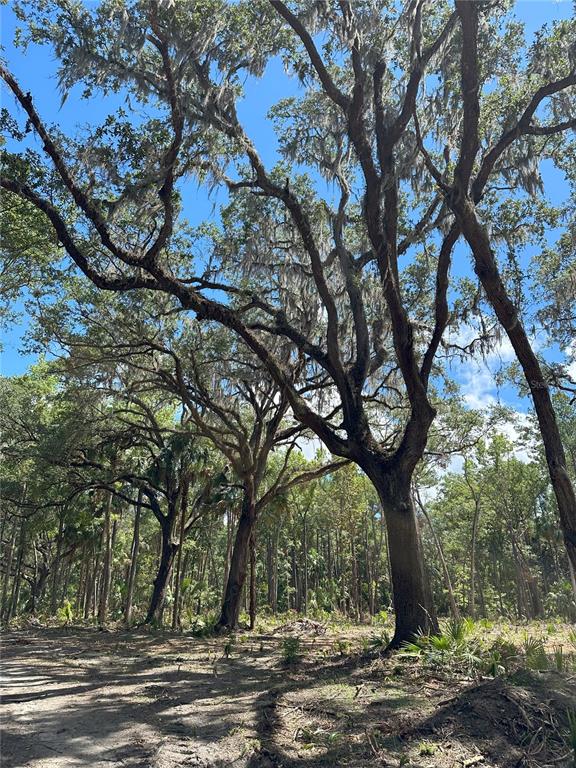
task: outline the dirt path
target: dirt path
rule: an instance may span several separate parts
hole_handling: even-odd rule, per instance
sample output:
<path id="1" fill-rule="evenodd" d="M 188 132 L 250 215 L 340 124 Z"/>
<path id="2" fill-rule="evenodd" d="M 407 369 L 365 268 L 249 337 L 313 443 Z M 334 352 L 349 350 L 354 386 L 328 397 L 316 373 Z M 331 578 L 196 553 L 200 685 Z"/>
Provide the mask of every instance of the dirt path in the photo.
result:
<path id="1" fill-rule="evenodd" d="M 552 682 L 561 708 L 576 697 L 576 683 L 551 677 L 529 680 L 524 687 L 498 680 L 475 685 L 419 676 L 395 660 L 377 665 L 334 655 L 333 638 L 307 638 L 305 660 L 289 670 L 281 663 L 279 636 L 263 635 L 240 639 L 229 649 L 224 638 L 201 640 L 195 638 L 73 630 L 16 631 L 3 637 L 2 768 L 177 768 L 181 766 L 255 768 L 321 766 L 415 766 L 433 768 L 473 765 L 497 768 L 547 765 L 537 758 L 555 753 L 554 766 L 570 765 L 562 760 L 560 735 L 551 732 L 544 740 L 527 740 L 550 714 L 540 707 L 550 700 Z"/>
<path id="2" fill-rule="evenodd" d="M 247 765 L 253 750 L 249 742 L 255 726 L 255 704 L 277 675 L 270 653 L 252 643 L 228 659 L 223 656 L 223 642 L 179 638 L 168 639 L 142 635 L 110 635 L 91 631 L 66 633 L 45 631 L 41 634 L 20 632 L 3 639 L 3 768 L 37 767 L 41 768 L 135 766 L 162 768 L 177 766 Z"/>

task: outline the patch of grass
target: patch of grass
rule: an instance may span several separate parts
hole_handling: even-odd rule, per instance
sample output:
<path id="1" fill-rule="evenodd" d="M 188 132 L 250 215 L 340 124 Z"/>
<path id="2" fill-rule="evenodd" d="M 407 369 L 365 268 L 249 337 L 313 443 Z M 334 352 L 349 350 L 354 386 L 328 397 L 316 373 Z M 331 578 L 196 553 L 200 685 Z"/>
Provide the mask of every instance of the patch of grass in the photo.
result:
<path id="1" fill-rule="evenodd" d="M 343 639 L 339 638 L 334 642 L 333 647 L 335 652 L 342 656 L 346 655 L 350 649 L 350 641 Z"/>
<path id="2" fill-rule="evenodd" d="M 574 764 L 576 767 L 576 710 L 568 710 L 567 713 L 568 726 L 567 739 L 568 746 L 573 750 L 573 754 Z"/>
<path id="3" fill-rule="evenodd" d="M 418 744 L 418 752 L 420 756 L 433 756 L 438 751 L 438 746 L 432 742 L 427 741 L 423 741 Z"/>
<path id="4" fill-rule="evenodd" d="M 342 731 L 330 731 L 320 728 L 300 727 L 297 732 L 295 739 L 310 747 L 317 746 L 333 746 L 341 741 L 343 737 Z"/>

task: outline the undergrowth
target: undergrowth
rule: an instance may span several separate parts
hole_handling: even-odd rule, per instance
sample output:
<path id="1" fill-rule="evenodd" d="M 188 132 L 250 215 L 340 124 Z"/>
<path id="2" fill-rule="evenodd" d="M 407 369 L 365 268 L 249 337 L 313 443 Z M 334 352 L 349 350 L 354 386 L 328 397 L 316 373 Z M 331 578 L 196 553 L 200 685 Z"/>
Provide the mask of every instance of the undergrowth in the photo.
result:
<path id="1" fill-rule="evenodd" d="M 411 642 L 406 642 L 398 653 L 401 658 L 416 660 L 424 666 L 452 674 L 473 676 L 486 675 L 492 676 L 507 675 L 521 668 L 537 671 L 553 670 L 569 673 L 576 672 L 576 631 L 569 632 L 568 645 L 558 643 L 549 651 L 543 638 L 524 633 L 521 642 L 514 642 L 503 635 L 494 637 L 486 636 L 483 625 L 468 619 L 447 621 L 439 634 L 420 634 Z M 373 636 L 372 647 L 376 649 L 383 645 L 383 636 Z"/>

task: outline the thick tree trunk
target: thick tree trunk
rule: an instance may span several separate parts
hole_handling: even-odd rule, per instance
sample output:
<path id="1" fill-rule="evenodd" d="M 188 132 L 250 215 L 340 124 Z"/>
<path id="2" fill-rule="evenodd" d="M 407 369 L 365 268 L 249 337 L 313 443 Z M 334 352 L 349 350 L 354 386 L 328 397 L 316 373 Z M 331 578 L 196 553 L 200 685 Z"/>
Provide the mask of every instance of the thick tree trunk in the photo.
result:
<path id="1" fill-rule="evenodd" d="M 162 538 L 160 560 L 157 573 L 154 581 L 152 594 L 147 614 L 143 624 L 148 624 L 160 620 L 166 594 L 166 590 L 171 573 L 178 546 L 172 542 L 171 530 L 171 526 L 167 520 L 162 526 Z"/>
<path id="2" fill-rule="evenodd" d="M 530 390 L 538 420 L 550 476 L 558 507 L 560 523 L 569 559 L 576 571 L 576 494 L 567 470 L 567 462 L 548 385 L 519 316 L 518 309 L 509 297 L 498 270 L 497 262 L 486 230 L 478 221 L 473 203 L 466 198 L 456 210 L 460 225 L 474 256 L 476 272 L 500 323 L 506 332 L 523 372 Z"/>
<path id="3" fill-rule="evenodd" d="M 256 510 L 253 486 L 249 483 L 245 483 L 243 500 L 234 543 L 224 597 L 220 617 L 216 625 L 216 630 L 231 629 L 237 629 L 243 589 L 247 573 L 247 564 L 250 540 L 256 519 Z"/>
<path id="4" fill-rule="evenodd" d="M 438 632 L 438 624 L 426 579 L 421 543 L 411 491 L 411 478 L 402 476 L 398 470 L 385 472 L 380 469 L 371 467 L 369 475 L 378 493 L 384 511 L 388 540 L 395 620 L 395 632 L 389 647 L 395 648 L 412 639 L 420 632 Z"/>
<path id="5" fill-rule="evenodd" d="M 132 616 L 133 601 L 136 578 L 140 541 L 140 524 L 141 518 L 143 493 L 139 489 L 136 505 L 132 544 L 131 549 L 131 558 L 128 576 L 126 600 L 124 615 L 125 623 L 129 626 L 131 622 Z"/>

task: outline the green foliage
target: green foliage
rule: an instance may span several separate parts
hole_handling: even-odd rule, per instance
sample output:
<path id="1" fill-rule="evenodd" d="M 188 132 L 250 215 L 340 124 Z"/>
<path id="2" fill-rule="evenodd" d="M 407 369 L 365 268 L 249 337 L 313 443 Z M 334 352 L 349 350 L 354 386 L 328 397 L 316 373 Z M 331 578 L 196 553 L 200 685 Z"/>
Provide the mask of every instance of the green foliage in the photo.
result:
<path id="1" fill-rule="evenodd" d="M 548 659 L 542 639 L 528 636 L 525 636 L 523 644 L 523 650 L 527 667 L 532 670 L 541 671 L 548 669 L 549 665 Z"/>
<path id="2" fill-rule="evenodd" d="M 70 601 L 66 599 L 62 605 L 58 610 L 57 615 L 58 620 L 62 623 L 66 625 L 71 623 L 74 619 L 74 614 L 72 605 Z"/>
<path id="3" fill-rule="evenodd" d="M 422 741 L 418 746 L 418 752 L 420 756 L 432 756 L 436 753 L 438 749 L 437 745 L 432 742 L 426 741 Z"/>
<path id="4" fill-rule="evenodd" d="M 388 632 L 385 630 L 379 633 L 372 633 L 368 639 L 367 650 L 374 652 L 381 652 L 387 649 L 390 643 L 391 638 Z"/>
<path id="5" fill-rule="evenodd" d="M 351 646 L 350 641 L 340 638 L 333 643 L 334 651 L 341 656 L 344 656 L 348 654 Z"/>
<path id="6" fill-rule="evenodd" d="M 567 710 L 567 719 L 568 723 L 567 740 L 568 746 L 573 750 L 574 754 L 573 758 L 574 760 L 574 764 L 576 767 L 576 710 Z"/>
<path id="7" fill-rule="evenodd" d="M 295 664 L 301 657 L 302 653 L 301 642 L 298 637 L 286 637 L 282 639 L 281 650 L 282 660 L 288 665 Z"/>
<path id="8" fill-rule="evenodd" d="M 237 640 L 236 635 L 230 635 L 230 636 L 224 646 L 223 650 L 223 654 L 225 658 L 229 658 L 236 644 Z"/>

